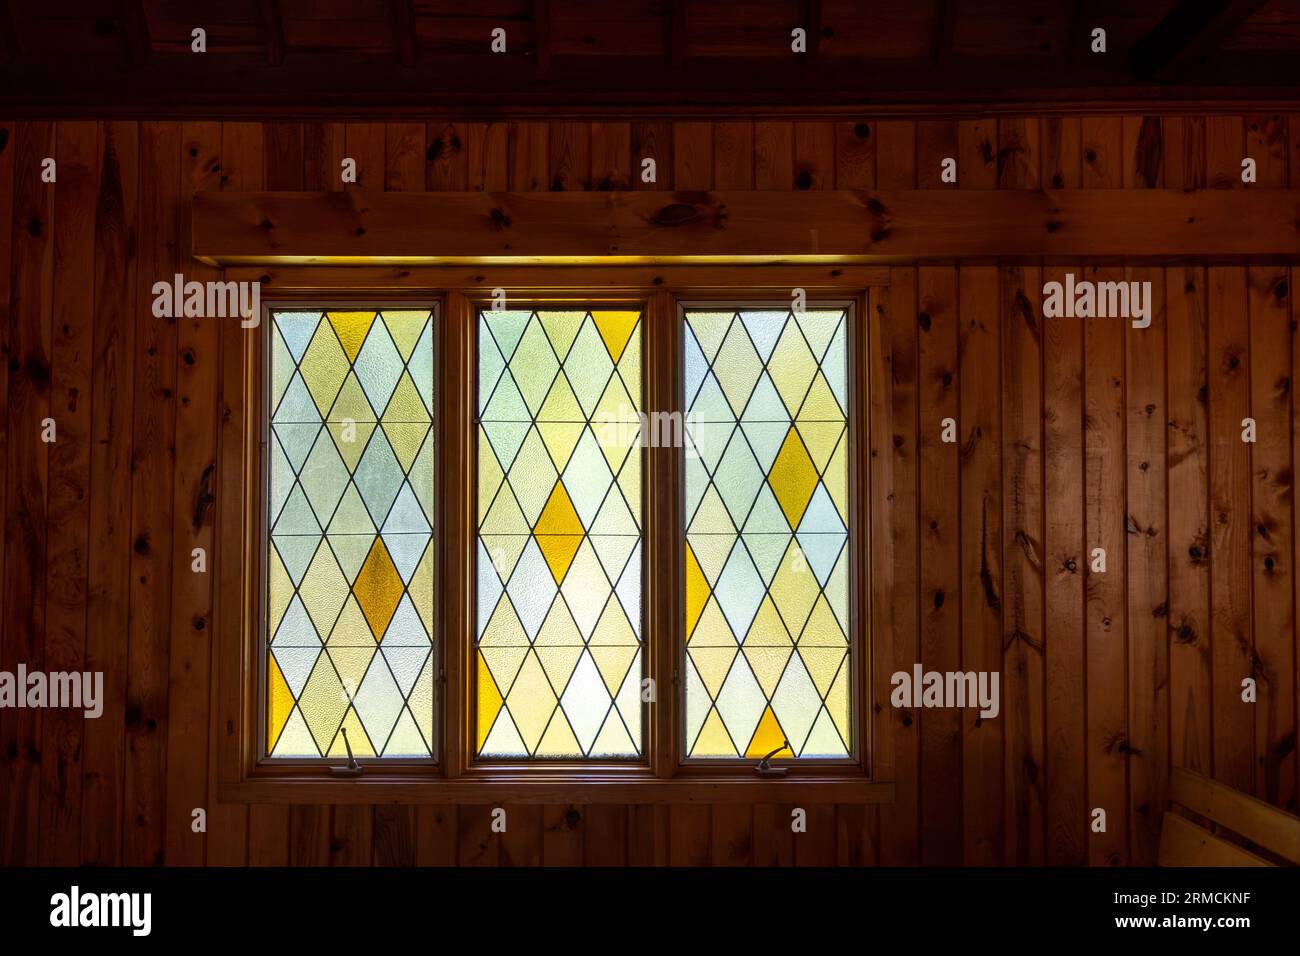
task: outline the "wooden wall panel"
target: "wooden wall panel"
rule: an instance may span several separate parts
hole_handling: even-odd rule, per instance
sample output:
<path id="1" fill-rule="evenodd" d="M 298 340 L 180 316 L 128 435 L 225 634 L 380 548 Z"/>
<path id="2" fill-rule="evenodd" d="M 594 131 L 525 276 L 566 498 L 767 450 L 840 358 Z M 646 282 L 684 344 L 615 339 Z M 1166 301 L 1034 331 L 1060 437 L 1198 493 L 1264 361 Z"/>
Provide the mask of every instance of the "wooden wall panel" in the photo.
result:
<path id="1" fill-rule="evenodd" d="M 169 865 L 201 865 L 206 858 L 207 834 L 195 830 L 194 811 L 208 808 L 208 732 L 211 674 L 211 643 L 213 614 L 214 504 L 218 338 L 218 324 L 199 318 L 178 318 L 177 322 L 175 456 L 171 541 L 172 568 L 167 757 L 165 858 Z M 196 191 L 219 189 L 222 163 L 222 130 L 218 123 L 185 123 L 182 128 L 180 213 L 182 234 L 188 232 L 189 200 Z M 202 282 L 216 277 L 217 270 L 197 263 L 187 266 L 187 274 Z M 193 572 L 194 550 L 201 548 L 210 568 L 206 573 Z"/>
<path id="2" fill-rule="evenodd" d="M 87 584 L 91 403 L 84 395 L 85 383 L 91 379 L 94 290 L 89 282 L 62 282 L 54 288 L 51 412 L 57 423 L 59 440 L 50 447 L 49 536 L 45 661 L 49 670 L 80 671 L 84 669 Z M 81 849 L 81 763 L 84 717 L 75 711 L 56 709 L 45 712 L 42 730 L 40 862 L 44 865 L 76 865 Z M 54 226 L 54 269 L 63 276 L 89 275 L 93 268 L 95 213 L 99 179 L 96 123 L 60 123 L 57 131 L 58 167 L 62 176 Z"/>
<path id="3" fill-rule="evenodd" d="M 52 346 L 54 195 L 41 181 L 41 160 L 56 154 L 55 125 L 48 123 L 23 123 L 16 126 L 12 179 L 12 259 L 8 333 L 7 460 L 5 464 L 6 522 L 0 641 L 0 667 L 13 674 L 21 661 L 34 670 L 40 667 L 46 630 L 46 593 L 48 448 L 40 435 L 51 409 L 49 390 Z M 0 710 L 0 837 L 4 842 L 0 857 L 5 865 L 33 864 L 39 859 L 40 709 Z"/>
<path id="4" fill-rule="evenodd" d="M 219 427 L 220 336 L 239 334 L 204 319 L 155 320 L 148 289 L 177 268 L 200 280 L 217 272 L 187 259 L 189 196 L 203 189 L 341 190 L 340 161 L 357 158 L 360 187 L 392 190 L 1030 188 L 1239 188 L 1242 157 L 1256 158 L 1259 186 L 1294 183 L 1300 163 L 1296 118 L 1275 115 L 822 121 L 818 120 L 432 123 L 0 123 L 0 445 L 3 524 L 0 666 L 105 670 L 108 707 L 98 722 L 62 711 L 0 711 L 0 858 L 13 863 L 336 865 L 851 865 L 937 863 L 1151 863 L 1170 764 L 1189 766 L 1292 810 L 1297 796 L 1294 490 L 1297 341 L 1289 269 L 1268 265 L 1153 268 L 902 264 L 869 300 L 866 340 L 872 356 L 878 519 L 891 524 L 873 615 L 877 697 L 894 669 L 999 671 L 1003 712 L 983 720 L 974 709 L 884 708 L 876 714 L 876 767 L 896 783 L 892 806 L 807 806 L 807 831 L 792 833 L 789 804 L 507 806 L 506 832 L 492 830 L 492 806 L 247 806 L 216 802 L 218 711 L 239 694 L 239 674 L 217 674 L 214 642 L 236 579 L 221 563 L 213 512 L 237 505 L 245 490 L 215 485 Z M 1150 330 L 1121 321 L 1043 318 L 1039 286 L 1065 276 L 1153 282 L 1155 315 Z M 40 182 L 40 158 L 59 159 L 58 183 Z M 39 421 L 56 418 L 58 443 L 40 442 Z M 1258 681 L 1258 703 L 1241 702 L 1242 678 Z M 1256 419 L 1257 442 L 1241 442 L 1241 418 Z M 190 571 L 193 548 L 208 554 L 209 573 Z M 1094 547 L 1107 548 L 1107 571 L 1090 571 Z M 957 183 L 940 178 L 946 157 L 958 159 Z M 958 441 L 941 441 L 942 419 L 956 420 Z M 1104 834 L 1089 827 L 1095 807 L 1108 811 Z M 642 181 L 642 159 L 657 160 L 655 182 Z M 207 833 L 192 829 L 193 810 L 207 811 Z"/>
<path id="5" fill-rule="evenodd" d="M 104 709 L 101 717 L 86 724 L 83 766 L 82 864 L 116 865 L 122 863 L 123 784 L 125 699 L 129 650 L 121 635 L 128 633 L 130 548 L 132 425 L 135 335 L 137 331 L 136 290 L 139 180 L 138 126 L 134 123 L 106 123 L 100 128 L 101 177 L 95 229 L 95 308 L 93 346 L 91 480 L 89 539 L 95 545 L 90 549 L 86 641 L 86 669 L 104 672 Z"/>

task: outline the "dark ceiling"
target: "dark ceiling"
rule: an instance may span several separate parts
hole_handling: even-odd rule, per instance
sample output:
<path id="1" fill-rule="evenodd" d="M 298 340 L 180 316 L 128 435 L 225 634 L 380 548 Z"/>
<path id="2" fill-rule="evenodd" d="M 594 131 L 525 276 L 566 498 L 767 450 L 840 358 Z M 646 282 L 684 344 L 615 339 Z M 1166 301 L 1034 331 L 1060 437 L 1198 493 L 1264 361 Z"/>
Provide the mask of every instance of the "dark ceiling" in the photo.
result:
<path id="1" fill-rule="evenodd" d="M 175 115 L 334 114 L 341 118 L 420 111 L 465 114 L 837 111 L 868 106 L 895 111 L 1039 108 L 1070 110 L 1161 103 L 1173 108 L 1196 103 L 1283 105 L 1300 100 L 1300 0 L 1098 0 L 403 0 L 0 0 L 0 111 L 11 113 Z M 807 52 L 791 52 L 791 30 L 806 30 Z M 191 52 L 192 30 L 206 30 L 207 53 Z M 1091 51 L 1092 30 L 1106 30 L 1106 52 Z M 505 30 L 506 52 L 491 51 L 492 30 Z"/>

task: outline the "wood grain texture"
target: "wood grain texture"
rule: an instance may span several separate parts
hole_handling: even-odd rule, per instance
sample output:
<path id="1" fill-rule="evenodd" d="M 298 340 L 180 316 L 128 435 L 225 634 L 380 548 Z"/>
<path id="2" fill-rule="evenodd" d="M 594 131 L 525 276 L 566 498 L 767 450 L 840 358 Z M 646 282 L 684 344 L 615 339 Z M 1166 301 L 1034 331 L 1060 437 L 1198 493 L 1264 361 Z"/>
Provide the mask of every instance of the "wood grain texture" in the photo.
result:
<path id="1" fill-rule="evenodd" d="M 0 859 L 14 863 L 334 865 L 762 865 L 1151 862 L 1158 852 L 1170 765 L 1196 769 L 1276 807 L 1296 808 L 1295 471 L 1298 465 L 1292 206 L 1300 159 L 1295 117 L 1263 112 L 1247 116 L 1127 115 L 1001 119 L 758 117 L 482 122 L 0 123 L 0 492 L 4 499 L 0 665 L 104 669 L 108 708 L 97 722 L 64 711 L 0 711 Z M 887 565 L 871 616 L 877 697 L 894 669 L 1001 670 L 1004 711 L 989 721 L 968 710 L 881 707 L 874 749 L 896 790 L 894 804 L 810 803 L 807 832 L 793 833 L 788 802 L 508 803 L 506 832 L 491 830 L 491 806 L 218 802 L 219 721 L 241 679 L 220 669 L 213 642 L 237 576 L 222 570 L 216 512 L 247 493 L 219 480 L 235 371 L 219 362 L 230 331 L 207 319 L 154 320 L 147 287 L 177 267 L 199 281 L 220 273 L 188 257 L 195 192 L 343 191 L 339 162 L 358 157 L 362 182 L 335 201 L 344 221 L 363 199 L 402 203 L 423 190 L 523 204 L 511 231 L 525 231 L 531 210 L 649 191 L 759 191 L 783 208 L 784 230 L 823 255 L 843 240 L 827 207 L 842 190 L 878 190 L 890 221 L 880 254 L 960 254 L 988 234 L 1023 235 L 1022 254 L 1052 253 L 1052 262 L 894 264 L 866 310 L 875 516 L 890 534 L 871 546 Z M 1042 317 L 1040 284 L 1066 275 L 1153 282 L 1154 325 Z M 1216 252 L 1220 258 L 1118 265 L 1085 260 L 1154 244 L 1154 251 Z M 263 211 L 230 198 L 226 229 L 263 238 Z M 773 233 L 728 199 L 728 240 Z M 402 281 L 373 265 L 351 272 L 359 290 Z M 1141 225 L 1173 210 L 1198 220 L 1169 231 Z M 1137 226 L 1117 241 L 1115 224 L 1090 225 L 1117 209 Z M 47 413 L 58 421 L 58 443 L 43 444 L 37 424 Z M 59 159 L 58 184 L 40 182 L 40 157 Z M 1064 227 L 1034 235 L 1051 202 Z M 214 571 L 191 572 L 192 549 L 202 547 Z M 1258 182 L 1240 183 L 1243 157 L 1257 159 Z M 958 183 L 941 182 L 941 160 L 958 159 Z M 1242 678 L 1257 680 L 1258 703 L 1241 703 Z M 1107 548 L 1106 573 L 1089 571 L 1094 547 Z M 1107 832 L 1090 831 L 1092 808 L 1107 809 Z M 1241 443 L 1241 419 L 1256 419 L 1257 442 Z M 457 236 L 460 250 L 482 241 L 478 225 Z M 945 417 L 957 420 L 958 443 L 940 441 Z M 273 241 L 285 242 L 292 223 L 276 214 Z M 679 198 L 664 196 L 627 209 L 658 210 Z M 656 159 L 656 181 L 642 181 L 641 159 Z M 191 828 L 196 808 L 208 812 L 207 834 Z M 275 280 L 308 267 L 267 266 Z M 332 242 L 324 219 L 303 228 Z M 565 224 L 545 248 L 562 248 Z"/>
<path id="2" fill-rule="evenodd" d="M 55 274 L 67 280 L 56 284 L 53 295 L 53 328 L 51 382 L 51 412 L 57 423 L 59 440 L 49 449 L 48 533 L 49 537 L 45 664 L 53 671 L 82 671 L 84 662 L 89 538 L 90 440 L 92 405 L 84 385 L 91 377 L 94 304 L 93 285 L 80 279 L 93 271 L 95 211 L 100 173 L 96 123 L 61 123 L 56 133 L 60 176 L 53 228 Z M 45 865 L 75 866 L 81 858 L 81 766 L 84 714 L 55 708 L 45 714 L 42 729 L 40 861 Z"/>

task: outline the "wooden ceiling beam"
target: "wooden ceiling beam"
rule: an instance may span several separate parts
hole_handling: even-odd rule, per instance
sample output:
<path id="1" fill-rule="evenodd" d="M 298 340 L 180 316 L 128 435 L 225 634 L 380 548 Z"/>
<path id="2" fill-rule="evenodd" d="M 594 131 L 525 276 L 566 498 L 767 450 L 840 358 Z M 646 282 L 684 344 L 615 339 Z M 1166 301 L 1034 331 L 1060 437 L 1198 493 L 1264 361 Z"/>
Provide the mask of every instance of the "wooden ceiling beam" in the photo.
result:
<path id="1" fill-rule="evenodd" d="M 1300 260 L 1300 190 L 993 190 L 810 191 L 443 193 L 364 192 L 272 193 L 204 192 L 193 199 L 193 255 L 210 264 L 311 263 L 558 262 L 611 258 L 633 262 L 745 261 L 872 262 L 877 260 L 1012 259 L 1075 261 L 1081 258 L 1225 257 Z"/>
<path id="2" fill-rule="evenodd" d="M 394 52 L 400 64 L 406 69 L 415 66 L 419 58 L 419 50 L 413 6 L 411 0 L 391 0 Z"/>
<path id="3" fill-rule="evenodd" d="M 1263 5 L 1266 0 L 1235 0 L 1208 2 L 1204 0 L 1180 0 L 1161 21 L 1135 45 L 1131 55 L 1134 72 L 1141 79 L 1167 80 L 1178 74 L 1180 70 L 1201 60 L 1218 50 L 1223 41 Z"/>
<path id="4" fill-rule="evenodd" d="M 945 66 L 952 59 L 955 29 L 955 19 L 950 0 L 935 0 L 934 8 L 935 12 L 931 45 L 932 49 L 932 59 L 937 66 Z"/>
<path id="5" fill-rule="evenodd" d="M 21 53 L 21 49 L 14 20 L 10 8 L 10 0 L 0 0 L 0 64 L 8 63 L 17 59 Z"/>
<path id="6" fill-rule="evenodd" d="M 283 64 L 285 45 L 282 17 L 279 0 L 261 0 L 259 5 L 262 19 L 266 48 L 267 62 L 273 66 L 278 67 Z"/>
<path id="7" fill-rule="evenodd" d="M 136 65 L 146 60 L 152 55 L 152 46 L 146 13 L 144 7 L 143 0 L 122 0 L 121 17 L 125 51 L 128 61 Z"/>
<path id="8" fill-rule="evenodd" d="M 1226 56 L 1179 87 L 1138 83 L 1122 58 L 1070 67 L 1048 59 L 1039 64 L 957 59 L 939 68 L 928 58 L 912 62 L 821 56 L 814 72 L 796 57 L 718 58 L 691 57 L 674 66 L 655 56 L 629 57 L 551 56 L 550 70 L 540 71 L 532 57 L 425 56 L 418 66 L 405 67 L 389 56 L 300 53 L 278 68 L 257 54 L 211 53 L 198 65 L 194 57 L 157 54 L 128 72 L 106 76 L 104 61 L 25 56 L 0 70 L 0 115 L 60 117 L 257 115 L 284 118 L 328 115 L 340 119 L 432 115 L 488 119 L 537 114 L 559 117 L 775 115 L 904 111 L 1094 112 L 1106 104 L 1112 109 L 1177 109 L 1178 103 L 1245 104 L 1248 112 L 1300 104 L 1300 58 L 1287 54 Z"/>
<path id="9" fill-rule="evenodd" d="M 671 65 L 678 66 L 684 62 L 686 42 L 686 0 L 671 0 L 666 16 L 666 44 L 668 52 L 668 60 Z"/>
<path id="10" fill-rule="evenodd" d="M 538 67 L 545 71 L 549 69 L 551 57 L 550 16 L 550 7 L 549 0 L 534 0 L 533 7 L 534 35 L 534 42 Z"/>

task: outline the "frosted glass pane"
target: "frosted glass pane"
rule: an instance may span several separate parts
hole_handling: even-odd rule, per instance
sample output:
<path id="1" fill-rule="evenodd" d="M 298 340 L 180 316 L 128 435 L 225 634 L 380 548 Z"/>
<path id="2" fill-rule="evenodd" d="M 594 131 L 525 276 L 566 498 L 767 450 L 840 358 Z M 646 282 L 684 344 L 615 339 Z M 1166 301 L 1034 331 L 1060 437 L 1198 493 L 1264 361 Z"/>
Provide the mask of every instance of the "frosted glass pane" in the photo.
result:
<path id="1" fill-rule="evenodd" d="M 852 648 L 848 636 L 848 524 L 847 312 L 838 310 L 685 311 L 686 448 L 686 752 L 693 757 L 759 757 L 780 748 L 778 756 L 843 757 L 850 753 Z"/>
<path id="2" fill-rule="evenodd" d="M 273 757 L 345 756 L 344 732 L 355 756 L 432 757 L 434 708 L 432 496 L 434 449 L 432 423 L 432 315 L 430 311 L 271 311 L 271 387 L 265 720 L 267 753 Z"/>
<path id="3" fill-rule="evenodd" d="M 479 313 L 479 337 L 478 528 L 476 686 L 476 745 L 479 756 L 494 758 L 560 758 L 633 757 L 641 755 L 641 466 L 640 441 L 641 352 L 640 311 L 527 310 Z"/>

